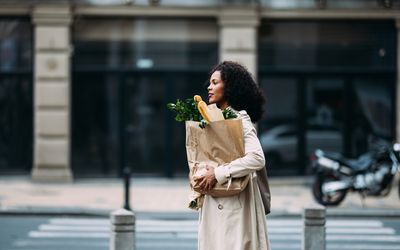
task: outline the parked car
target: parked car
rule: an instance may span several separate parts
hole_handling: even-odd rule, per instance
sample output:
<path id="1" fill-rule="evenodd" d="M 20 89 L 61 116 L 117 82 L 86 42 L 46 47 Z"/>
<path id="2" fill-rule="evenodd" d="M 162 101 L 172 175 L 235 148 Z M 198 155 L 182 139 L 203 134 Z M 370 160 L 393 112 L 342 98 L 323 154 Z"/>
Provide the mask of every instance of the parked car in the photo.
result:
<path id="1" fill-rule="evenodd" d="M 284 163 L 296 162 L 298 158 L 297 155 L 297 130 L 296 126 L 289 124 L 283 124 L 285 125 L 280 125 L 268 130 L 260 135 L 260 141 L 268 163 L 274 166 Z M 327 151 L 342 152 L 342 135 L 340 129 L 331 126 L 309 125 L 306 132 L 307 155 L 309 155 L 318 148 Z"/>

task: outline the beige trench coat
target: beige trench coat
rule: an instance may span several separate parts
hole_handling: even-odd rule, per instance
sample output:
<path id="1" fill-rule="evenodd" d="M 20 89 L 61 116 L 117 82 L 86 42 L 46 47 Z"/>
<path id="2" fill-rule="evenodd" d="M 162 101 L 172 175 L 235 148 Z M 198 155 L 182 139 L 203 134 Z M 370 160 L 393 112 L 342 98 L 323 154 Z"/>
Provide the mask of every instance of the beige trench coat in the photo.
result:
<path id="1" fill-rule="evenodd" d="M 215 198 L 205 194 L 204 204 L 200 211 L 199 221 L 198 244 L 198 250 L 270 250 L 270 246 L 267 233 L 267 227 L 261 195 L 257 183 L 256 171 L 263 168 L 265 164 L 264 154 L 259 141 L 257 137 L 255 128 L 250 119 L 246 111 L 237 112 L 243 123 L 245 147 L 245 156 L 233 161 L 227 165 L 221 166 L 215 169 L 216 178 L 219 183 L 225 183 L 231 177 L 239 177 L 252 174 L 249 183 L 245 190 L 238 195 L 229 197 Z"/>

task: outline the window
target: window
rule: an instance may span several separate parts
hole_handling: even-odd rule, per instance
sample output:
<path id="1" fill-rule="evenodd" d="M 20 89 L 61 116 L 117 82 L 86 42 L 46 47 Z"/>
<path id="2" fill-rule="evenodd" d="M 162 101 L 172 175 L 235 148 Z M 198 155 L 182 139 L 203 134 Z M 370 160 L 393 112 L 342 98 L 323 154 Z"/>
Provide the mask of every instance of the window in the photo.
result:
<path id="1" fill-rule="evenodd" d="M 20 18 L 14 18 L 12 19 L 0 19 L 0 128 L 0 171 L 10 173 L 26 172 L 30 170 L 32 165 L 33 139 L 33 115 L 32 52 L 32 31 L 30 22 L 26 19 Z"/>
<path id="2" fill-rule="evenodd" d="M 207 19 L 182 20 L 178 19 L 153 19 L 112 19 L 81 19 L 74 27 L 74 46 L 72 96 L 72 164 L 76 175 L 116 174 L 121 171 L 121 165 L 130 166 L 136 174 L 159 174 L 171 176 L 177 173 L 187 174 L 188 169 L 186 160 L 184 124 L 177 123 L 174 119 L 173 114 L 166 109 L 167 102 L 175 102 L 177 98 L 187 98 L 195 94 L 206 95 L 206 90 L 203 86 L 210 68 L 218 62 L 218 35 L 216 21 Z"/>
<path id="3" fill-rule="evenodd" d="M 337 21 L 268 21 L 263 22 L 260 28 L 259 51 L 259 58 L 260 70 L 266 69 L 270 70 L 299 70 L 303 71 L 330 70 L 341 70 L 345 71 L 370 69 L 375 71 L 386 70 L 394 70 L 396 63 L 396 29 L 393 21 L 359 21 L 355 20 Z"/>
<path id="4" fill-rule="evenodd" d="M 259 33 L 259 78 L 259 82 L 267 96 L 267 112 L 263 120 L 259 123 L 260 138 L 271 175 L 303 174 L 310 173 L 307 161 L 309 155 L 317 148 L 342 153 L 348 157 L 356 157 L 370 148 L 369 139 L 376 136 L 391 141 L 394 137 L 394 104 L 396 61 L 396 28 L 393 21 L 377 20 L 327 20 L 319 21 L 267 20 L 262 22 Z M 289 125 L 296 126 L 297 133 L 292 136 L 278 136 L 274 133 L 275 129 Z"/>

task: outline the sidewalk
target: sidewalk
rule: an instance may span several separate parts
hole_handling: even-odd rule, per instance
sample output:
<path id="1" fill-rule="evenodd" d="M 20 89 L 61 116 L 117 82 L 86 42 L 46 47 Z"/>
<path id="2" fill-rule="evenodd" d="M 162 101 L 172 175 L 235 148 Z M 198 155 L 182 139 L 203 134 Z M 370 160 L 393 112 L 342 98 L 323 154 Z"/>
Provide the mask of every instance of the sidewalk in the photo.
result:
<path id="1" fill-rule="evenodd" d="M 87 214 L 107 216 L 110 212 L 123 206 L 124 193 L 122 180 L 114 178 L 104 179 L 77 179 L 74 183 L 66 184 L 33 183 L 28 176 L 2 176 L 0 180 L 0 213 L 4 213 Z M 131 207 L 135 212 L 150 213 L 196 213 L 187 208 L 188 194 L 188 184 L 186 179 L 146 178 L 131 178 L 130 200 Z M 312 179 L 308 177 L 284 178 L 277 178 L 271 177 L 270 182 L 272 197 L 272 211 L 271 216 L 300 215 L 304 206 L 315 203 L 312 196 L 310 186 Z M 364 209 L 359 194 L 349 193 L 345 200 L 338 208 L 328 208 L 328 214 L 340 216 L 355 216 L 359 215 L 370 216 L 400 216 L 400 201 L 397 190 L 397 181 L 389 196 L 381 198 L 366 198 Z"/>

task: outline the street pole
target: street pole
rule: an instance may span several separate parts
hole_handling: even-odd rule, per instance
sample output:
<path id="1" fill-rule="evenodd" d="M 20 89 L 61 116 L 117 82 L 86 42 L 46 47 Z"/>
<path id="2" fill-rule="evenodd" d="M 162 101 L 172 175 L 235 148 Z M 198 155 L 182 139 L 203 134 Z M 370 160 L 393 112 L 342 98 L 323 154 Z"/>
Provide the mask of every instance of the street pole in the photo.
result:
<path id="1" fill-rule="evenodd" d="M 131 211 L 130 204 L 130 175 L 131 175 L 130 171 L 130 167 L 125 167 L 123 171 L 124 185 L 124 204 L 123 208 L 127 210 Z"/>

